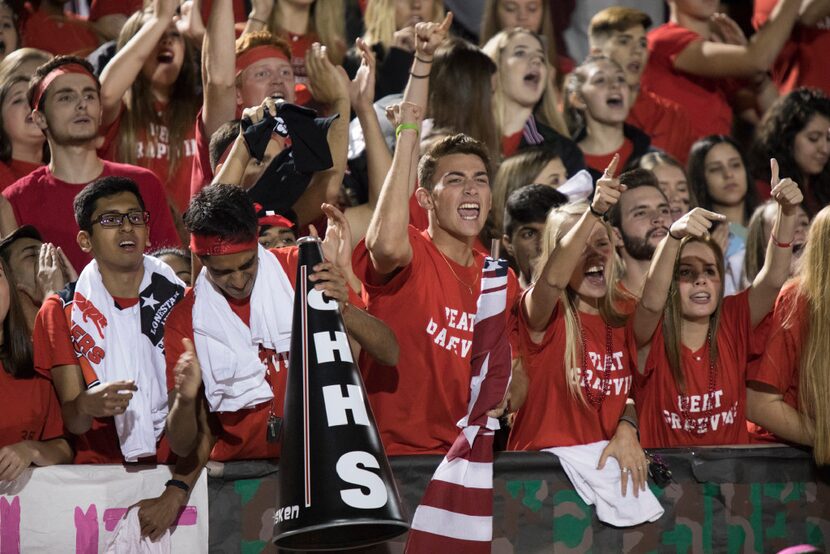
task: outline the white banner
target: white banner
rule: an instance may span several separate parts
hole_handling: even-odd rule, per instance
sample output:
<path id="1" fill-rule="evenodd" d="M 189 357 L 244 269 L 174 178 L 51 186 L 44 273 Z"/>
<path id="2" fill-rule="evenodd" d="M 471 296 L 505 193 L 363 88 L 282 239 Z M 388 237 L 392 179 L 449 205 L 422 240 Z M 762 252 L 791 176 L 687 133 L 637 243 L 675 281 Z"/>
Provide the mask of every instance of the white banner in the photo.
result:
<path id="1" fill-rule="evenodd" d="M 129 507 L 142 499 L 158 497 L 163 491 L 165 482 L 172 477 L 168 466 L 67 465 L 26 470 L 15 482 L 0 482 L 0 554 L 94 554 L 103 553 L 114 540 L 118 523 L 126 523 L 124 517 Z M 171 553 L 206 553 L 208 549 L 208 519 L 207 476 L 204 470 L 192 491 L 188 502 L 171 531 L 169 543 L 159 542 L 155 546 L 169 546 Z M 169 551 L 165 547 L 157 552 Z M 124 546 L 114 551 L 124 551 Z"/>

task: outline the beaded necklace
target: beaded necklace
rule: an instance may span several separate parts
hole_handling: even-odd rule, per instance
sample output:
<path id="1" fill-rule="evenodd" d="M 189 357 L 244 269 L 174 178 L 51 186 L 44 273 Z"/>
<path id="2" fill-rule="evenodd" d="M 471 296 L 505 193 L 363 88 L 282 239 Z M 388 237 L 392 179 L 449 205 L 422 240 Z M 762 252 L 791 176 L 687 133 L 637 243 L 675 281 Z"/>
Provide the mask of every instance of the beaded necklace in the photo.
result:
<path id="1" fill-rule="evenodd" d="M 588 401 L 597 411 L 601 408 L 603 402 L 610 391 L 612 363 L 611 356 L 613 352 L 613 340 L 611 327 L 605 322 L 606 342 L 603 369 L 598 372 L 600 381 L 600 392 L 594 394 L 592 384 L 586 380 L 584 374 L 587 370 L 588 366 L 587 343 L 581 317 L 579 317 L 580 332 L 582 347 L 583 390 Z"/>

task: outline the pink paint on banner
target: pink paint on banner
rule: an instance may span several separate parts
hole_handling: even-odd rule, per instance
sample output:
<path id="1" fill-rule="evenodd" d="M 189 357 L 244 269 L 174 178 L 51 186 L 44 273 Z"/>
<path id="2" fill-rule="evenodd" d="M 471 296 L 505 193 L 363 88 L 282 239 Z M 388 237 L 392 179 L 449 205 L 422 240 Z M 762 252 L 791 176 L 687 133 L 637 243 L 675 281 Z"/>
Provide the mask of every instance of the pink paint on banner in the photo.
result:
<path id="1" fill-rule="evenodd" d="M 86 512 L 76 505 L 74 514 L 76 533 L 76 554 L 98 554 L 99 531 L 97 517 L 97 509 L 95 504 L 91 504 Z"/>
<path id="2" fill-rule="evenodd" d="M 104 526 L 107 532 L 113 532 L 116 528 L 120 520 L 124 518 L 130 508 L 110 508 L 104 511 L 103 518 Z M 197 508 L 194 506 L 186 506 L 181 508 L 178 517 L 172 526 L 187 526 L 196 525 L 197 519 Z"/>
<path id="3" fill-rule="evenodd" d="M 0 498 L 0 553 L 5 554 L 20 554 L 20 501 L 18 497 L 14 497 L 11 503 L 5 498 Z"/>

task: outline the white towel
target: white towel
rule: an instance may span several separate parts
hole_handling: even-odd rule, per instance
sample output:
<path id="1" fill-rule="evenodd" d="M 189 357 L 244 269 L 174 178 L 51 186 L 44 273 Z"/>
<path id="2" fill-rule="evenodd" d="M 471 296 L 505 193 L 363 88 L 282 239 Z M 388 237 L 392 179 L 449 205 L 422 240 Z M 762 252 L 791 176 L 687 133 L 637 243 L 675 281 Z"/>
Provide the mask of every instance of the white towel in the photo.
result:
<path id="1" fill-rule="evenodd" d="M 148 537 L 141 538 L 140 525 L 137 508 L 131 508 L 119 522 L 104 550 L 105 554 L 171 554 L 171 544 L 170 529 L 166 530 L 156 542 L 151 541 Z"/>
<path id="2" fill-rule="evenodd" d="M 574 203 L 581 201 L 586 201 L 593 192 L 594 184 L 591 174 L 586 170 L 580 170 L 556 189 L 569 198 L 567 202 Z"/>
<path id="3" fill-rule="evenodd" d="M 633 495 L 633 484 L 630 478 L 625 497 L 621 493 L 621 470 L 616 458 L 608 457 L 605 466 L 601 471 L 596 468 L 602 452 L 610 441 L 600 441 L 590 444 L 567 447 L 558 447 L 543 450 L 558 455 L 562 466 L 579 495 L 586 504 L 595 505 L 598 519 L 605 523 L 619 527 L 627 527 L 657 520 L 665 511 L 650 489 L 640 490 L 638 498 Z"/>
<path id="4" fill-rule="evenodd" d="M 212 412 L 231 412 L 256 405 L 273 398 L 273 394 L 266 380 L 266 366 L 259 358 L 259 346 L 285 354 L 290 348 L 294 292 L 288 277 L 276 257 L 260 245 L 258 251 L 258 268 L 250 300 L 250 327 L 246 326 L 234 312 L 221 292 L 209 279 L 205 267 L 198 276 L 194 288 L 196 298 L 193 310 L 194 340 L 197 353 L 202 366 L 202 377 L 209 406 Z"/>
<path id="5" fill-rule="evenodd" d="M 71 314 L 72 327 L 80 326 L 94 343 L 94 348 L 83 348 L 81 365 L 88 364 L 94 375 L 86 375 L 88 389 L 95 387 L 102 382 L 133 380 L 137 388 L 124 414 L 113 416 L 122 452 L 126 461 L 132 462 L 140 458 L 155 455 L 157 441 L 164 429 L 168 406 L 166 367 L 163 348 L 164 324 L 174 305 L 183 297 L 184 284 L 169 266 L 154 258 L 144 256 L 144 272 L 139 288 L 139 302 L 130 308 L 119 310 L 103 283 L 97 261 L 93 260 L 85 267 L 76 283 Z"/>

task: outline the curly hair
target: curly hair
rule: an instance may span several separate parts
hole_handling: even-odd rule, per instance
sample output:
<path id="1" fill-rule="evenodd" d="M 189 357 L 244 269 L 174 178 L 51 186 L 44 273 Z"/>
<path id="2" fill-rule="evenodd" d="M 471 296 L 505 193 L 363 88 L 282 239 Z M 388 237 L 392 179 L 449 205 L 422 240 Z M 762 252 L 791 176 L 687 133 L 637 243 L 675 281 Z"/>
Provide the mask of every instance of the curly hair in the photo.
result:
<path id="1" fill-rule="evenodd" d="M 804 129 L 816 114 L 830 119 L 830 98 L 821 90 L 801 87 L 780 98 L 769 108 L 758 128 L 755 142 L 752 149 L 752 160 L 753 172 L 758 179 L 770 180 L 769 160 L 774 157 L 778 162 L 781 175 L 788 177 L 803 186 L 809 182 L 810 190 L 820 205 L 830 204 L 830 164 L 826 164 L 819 175 L 806 175 L 795 161 L 795 136 Z"/>

